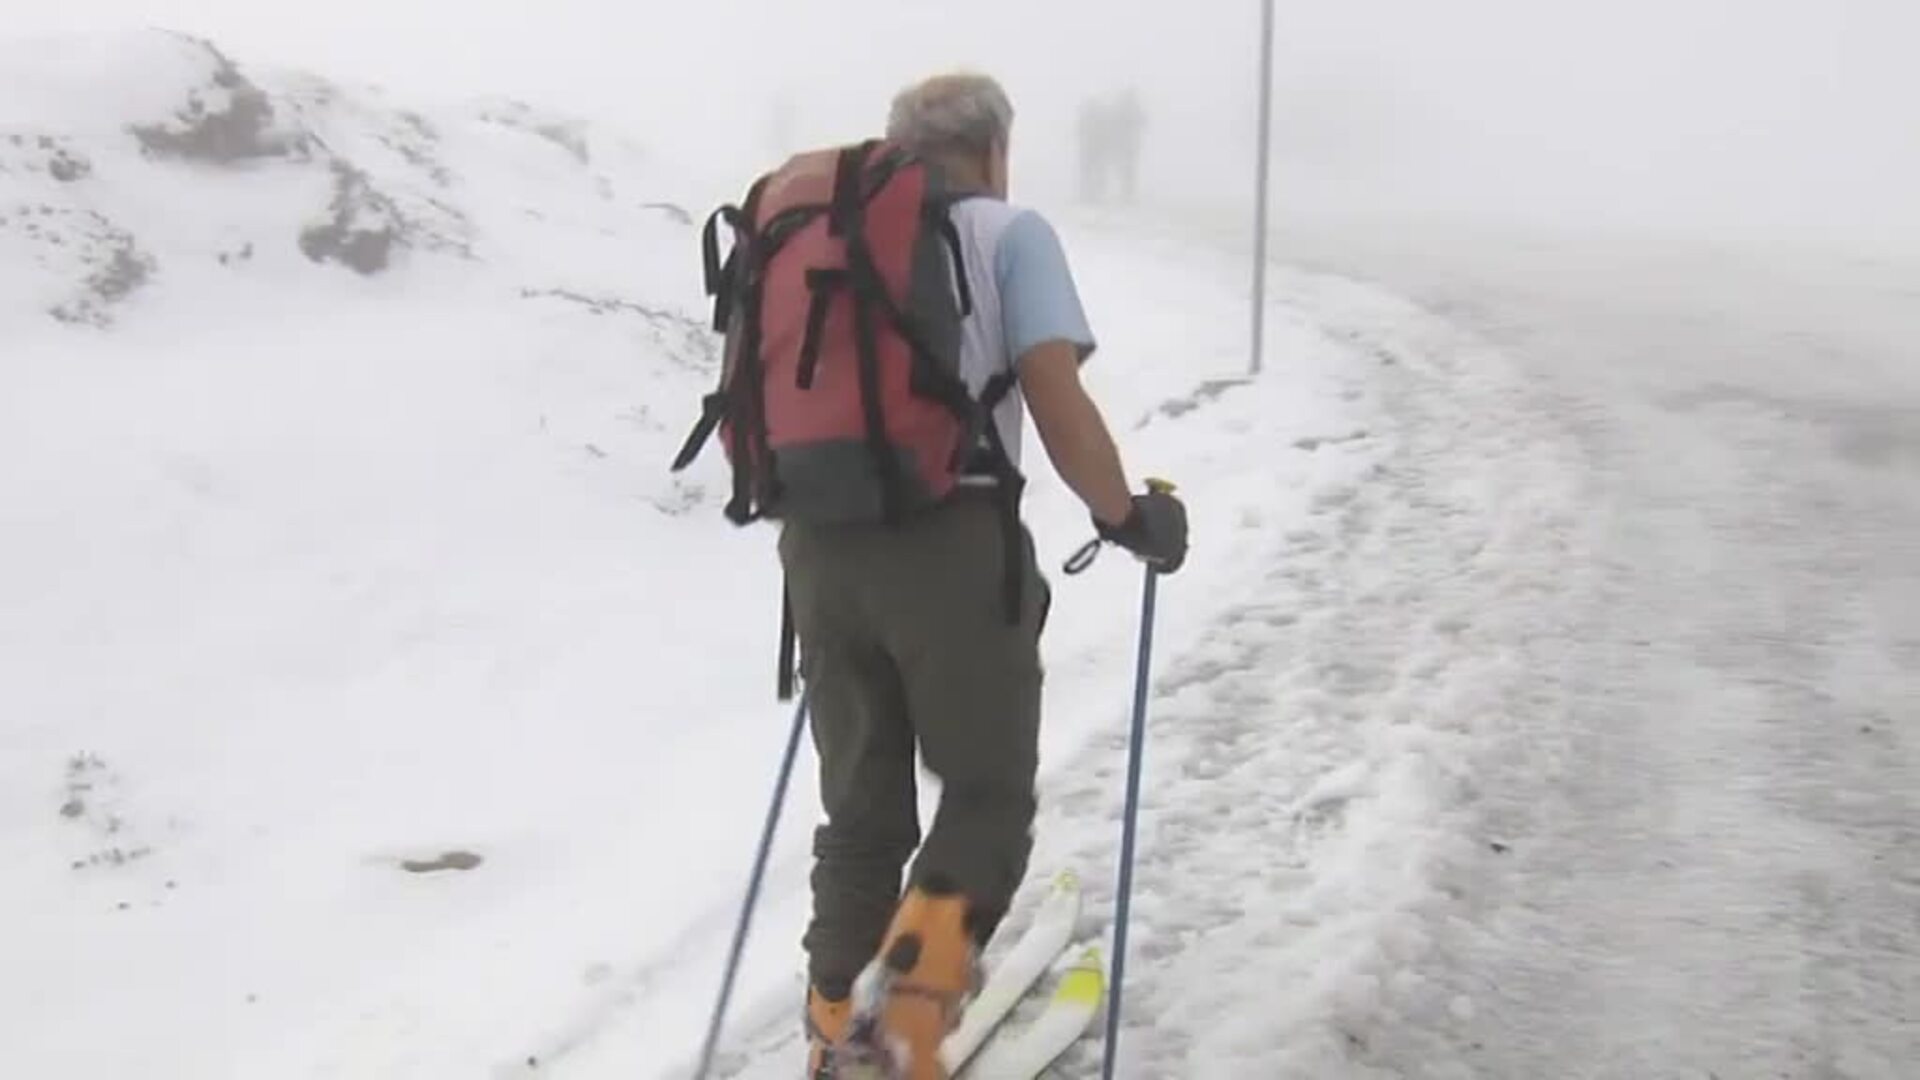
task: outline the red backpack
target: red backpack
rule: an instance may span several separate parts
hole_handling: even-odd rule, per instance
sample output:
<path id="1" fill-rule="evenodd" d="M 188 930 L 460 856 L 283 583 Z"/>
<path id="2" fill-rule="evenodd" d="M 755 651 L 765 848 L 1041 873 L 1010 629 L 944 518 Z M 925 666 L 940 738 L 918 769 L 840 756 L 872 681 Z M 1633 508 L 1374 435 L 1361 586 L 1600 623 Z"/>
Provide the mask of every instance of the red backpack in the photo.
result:
<path id="1" fill-rule="evenodd" d="M 726 334 L 720 383 L 674 465 L 676 471 L 692 462 L 717 425 L 733 469 L 733 493 L 725 512 L 738 525 L 766 517 L 820 522 L 895 521 L 947 497 L 962 471 L 1005 472 L 990 409 L 1011 389 L 1011 377 L 1000 378 L 976 402 L 959 374 L 960 324 L 972 308 L 958 236 L 947 214 L 955 198 L 938 172 L 895 145 L 875 141 L 796 156 L 752 185 L 742 208 L 725 205 L 709 218 L 703 236 L 707 292 L 715 298 L 714 329 Z M 722 264 L 717 231 L 722 221 L 734 229 L 732 251 Z"/>
<path id="2" fill-rule="evenodd" d="M 717 427 L 732 467 L 732 493 L 724 514 L 740 526 L 762 518 L 823 523 L 894 522 L 947 499 L 964 473 L 994 476 L 1007 525 L 1008 600 L 1016 619 L 1020 603 L 1018 502 L 1023 483 L 990 416 L 1015 385 L 1011 372 L 996 375 L 975 399 L 960 375 L 961 324 L 972 306 L 958 233 L 948 216 L 952 203 L 970 193 L 952 190 L 938 170 L 895 144 L 876 140 L 796 156 L 752 185 L 742 206 L 723 206 L 708 219 L 702 235 L 706 290 L 714 299 L 713 328 L 725 334 L 719 387 L 703 399 L 702 414 L 672 466 L 676 472 L 690 465 Z M 782 696 L 790 691 L 791 613 L 782 649 Z M 718 231 L 723 222 L 734 231 L 731 250 L 722 262 Z"/>

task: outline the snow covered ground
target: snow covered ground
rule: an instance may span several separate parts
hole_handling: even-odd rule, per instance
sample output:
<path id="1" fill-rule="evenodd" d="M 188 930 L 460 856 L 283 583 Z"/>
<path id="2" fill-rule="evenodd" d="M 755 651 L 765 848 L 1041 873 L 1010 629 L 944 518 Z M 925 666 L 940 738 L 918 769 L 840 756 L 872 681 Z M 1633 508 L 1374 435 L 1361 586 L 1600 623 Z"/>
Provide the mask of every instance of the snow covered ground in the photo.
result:
<path id="1" fill-rule="evenodd" d="M 1 1004 L 15 1061 L 72 1076 L 447 1076 L 523 1070 L 590 1076 L 672 1071 L 695 1049 L 787 717 L 770 699 L 776 581 L 766 532 L 735 532 L 717 517 L 717 458 L 677 481 L 663 471 L 708 375 L 688 204 L 707 190 L 596 130 L 505 102 L 432 117 L 321 80 L 251 71 L 192 41 L 145 35 L 17 49 L 6 56 L 0 242 L 8 245 L 0 454 L 6 557 L 0 564 L 0 855 L 10 870 L 0 901 Z M 1189 806 L 1156 780 L 1143 872 L 1141 956 L 1213 925 L 1185 914 L 1181 882 L 1234 881 L 1258 833 L 1183 863 L 1157 837 L 1191 832 L 1231 806 L 1283 839 L 1305 830 L 1322 838 L 1288 873 L 1321 888 L 1295 915 L 1360 951 L 1373 914 L 1417 898 L 1418 882 L 1379 874 L 1329 828 L 1335 802 L 1417 817 L 1446 748 L 1405 731 L 1353 729 L 1310 672 L 1336 661 L 1301 610 L 1371 529 L 1366 477 L 1393 446 L 1370 381 L 1387 360 L 1321 330 L 1311 283 L 1295 282 L 1273 307 L 1273 373 L 1243 386 L 1241 267 L 1201 246 L 1087 220 L 1067 229 L 1105 350 L 1092 375 L 1137 472 L 1176 478 L 1194 502 L 1195 563 L 1165 591 L 1154 776 L 1203 776 L 1257 760 L 1250 745 L 1227 759 L 1216 694 L 1256 699 L 1297 684 L 1303 700 L 1240 710 L 1242 739 L 1312 720 L 1282 773 L 1238 769 Z M 1110 878 L 1114 749 L 1128 695 L 1138 572 L 1115 556 L 1059 590 L 1049 642 L 1048 817 L 1035 867 L 1073 863 L 1097 884 Z M 761 919 L 737 1031 L 792 1017 L 810 780 L 801 779 Z M 1041 468 L 1030 514 L 1052 564 L 1085 538 L 1085 518 Z M 1345 815 L 1416 871 L 1427 839 L 1350 808 Z M 1297 970 L 1337 987 L 1360 960 L 1296 943 Z M 1178 974 L 1141 965 L 1142 1016 Z M 1288 1013 L 1306 1031 L 1321 1005 L 1302 999 Z M 1180 1052 L 1141 1038 L 1141 1058 Z"/>
<path id="2" fill-rule="evenodd" d="M 1457 870 L 1455 899 L 1436 926 L 1426 992 L 1408 997 L 1359 1060 L 1385 1076 L 1790 1077 L 1888 1080 L 1915 1075 L 1920 1048 L 1920 464 L 1920 261 L 1773 245 L 1676 243 L 1643 236 L 1518 237 L 1492 229 L 1293 236 L 1295 254 L 1383 282 L 1489 338 L 1524 367 L 1527 414 L 1549 421 L 1542 447 L 1577 453 L 1580 513 L 1571 530 L 1540 537 L 1581 556 L 1566 567 L 1574 582 L 1543 635 L 1516 644 L 1529 656 L 1535 706 L 1513 715 L 1483 757 L 1479 822 L 1491 846 Z"/>
<path id="3" fill-rule="evenodd" d="M 681 1077 L 696 1052 L 789 716 L 771 697 L 778 587 L 769 534 L 720 520 L 718 455 L 678 480 L 664 470 L 710 374 L 690 217 L 729 192 L 588 125 L 507 102 L 421 115 L 370 92 L 231 65 L 199 45 L 149 34 L 0 53 L 0 865 L 0 1008 L 15 1069 L 65 1077 Z M 1913 719 L 1920 692 L 1918 278 L 1904 265 L 1782 263 L 1623 244 L 1440 232 L 1288 236 L 1270 310 L 1267 374 L 1246 383 L 1242 254 L 1187 223 L 1061 215 L 1104 351 L 1088 371 L 1135 474 L 1175 479 L 1193 507 L 1194 559 L 1163 587 L 1121 1074 L 1132 1077 L 1902 1077 L 1920 1056 L 1920 888 Z M 1030 892 L 1065 865 L 1089 885 L 1088 936 L 1107 932 L 1140 575 L 1113 552 L 1083 578 L 1054 577 L 1042 810 Z M 728 1076 L 794 1075 L 811 761 L 796 782 L 725 1048 Z M 1031 522 L 1051 566 L 1085 539 L 1086 521 L 1032 447 Z M 1092 1075 L 1091 1042 L 1059 1072 Z"/>
<path id="4" fill-rule="evenodd" d="M 761 709 L 758 681 L 698 676 L 727 637 L 725 622 L 681 618 L 689 566 L 741 565 L 704 586 L 717 612 L 757 611 L 771 586 L 756 544 L 695 516 L 702 488 L 670 480 L 659 463 L 706 379 L 690 224 L 670 206 L 675 181 L 611 138 L 579 145 L 565 125 L 503 104 L 430 121 L 304 78 L 271 82 L 273 144 L 305 150 L 244 156 L 232 134 L 209 157 L 147 156 L 123 126 L 233 115 L 229 69 L 202 46 L 149 36 L 8 55 L 0 199 L 9 271 L 38 258 L 33 291 L 5 290 L 1 400 L 0 847 L 9 872 L 0 897 L 0 1009 L 20 1059 L 52 1075 L 291 1076 L 373 1067 L 381 1075 L 439 1075 L 439 1063 L 490 1052 L 471 1040 L 570 990 L 594 956 L 684 917 L 705 899 L 664 879 L 732 867 L 678 816 L 710 790 L 697 769 Z M 103 222 L 149 267 L 137 289 L 103 294 L 65 222 Z M 374 274 L 308 256 L 300 239 L 348 214 L 354 236 L 389 234 L 391 266 Z M 44 136 L 89 165 L 66 180 L 34 167 Z M 408 873 L 453 851 L 484 859 L 472 872 Z M 720 830 L 737 821 L 722 801 L 705 810 Z M 126 86 L 92 82 L 99 67 L 128 74 Z"/>

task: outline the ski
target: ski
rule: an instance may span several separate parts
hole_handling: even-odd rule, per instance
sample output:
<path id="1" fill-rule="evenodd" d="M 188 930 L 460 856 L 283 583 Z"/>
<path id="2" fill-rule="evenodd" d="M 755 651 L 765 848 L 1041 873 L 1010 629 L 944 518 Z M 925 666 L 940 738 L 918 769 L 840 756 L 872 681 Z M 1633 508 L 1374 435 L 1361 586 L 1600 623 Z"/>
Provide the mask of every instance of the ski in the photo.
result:
<path id="1" fill-rule="evenodd" d="M 940 1055 L 947 1074 L 956 1076 L 1072 942 L 1081 911 L 1081 891 L 1077 876 L 1071 870 L 1058 873 L 1027 929 L 989 973 L 979 993 L 968 1004 L 957 1027 L 944 1039 Z"/>
<path id="2" fill-rule="evenodd" d="M 1081 1038 L 1098 1014 L 1105 990 L 1106 974 L 1100 947 L 1090 946 L 1082 950 L 1061 978 L 1059 985 L 1038 1016 L 1026 1026 L 1004 1032 L 976 1056 L 961 1077 L 965 1080 L 1034 1080 Z"/>

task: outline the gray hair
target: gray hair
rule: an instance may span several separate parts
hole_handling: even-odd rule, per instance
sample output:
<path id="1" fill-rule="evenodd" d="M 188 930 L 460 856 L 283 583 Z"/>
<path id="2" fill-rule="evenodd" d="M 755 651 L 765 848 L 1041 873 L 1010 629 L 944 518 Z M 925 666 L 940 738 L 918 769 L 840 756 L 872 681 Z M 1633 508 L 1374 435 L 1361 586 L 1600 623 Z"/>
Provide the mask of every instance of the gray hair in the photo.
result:
<path id="1" fill-rule="evenodd" d="M 886 136 L 919 154 L 984 153 L 996 145 L 1007 146 L 1013 117 L 1012 103 L 998 82 L 985 74 L 961 73 L 935 76 L 900 92 L 891 103 Z"/>

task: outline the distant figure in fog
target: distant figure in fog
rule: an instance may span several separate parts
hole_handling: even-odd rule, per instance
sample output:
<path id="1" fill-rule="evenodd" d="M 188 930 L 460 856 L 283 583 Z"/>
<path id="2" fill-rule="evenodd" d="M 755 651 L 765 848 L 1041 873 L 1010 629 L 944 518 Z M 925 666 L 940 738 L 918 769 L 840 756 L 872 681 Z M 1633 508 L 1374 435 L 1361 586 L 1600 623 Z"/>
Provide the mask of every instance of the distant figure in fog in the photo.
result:
<path id="1" fill-rule="evenodd" d="M 781 93 L 771 102 L 767 132 L 773 159 L 783 159 L 796 151 L 795 129 L 796 125 L 796 112 L 791 93 Z"/>
<path id="2" fill-rule="evenodd" d="M 1138 167 L 1145 116 L 1137 93 L 1131 86 L 1121 91 L 1111 102 L 1109 120 L 1112 145 L 1113 168 L 1117 176 L 1120 200 L 1124 203 L 1131 205 L 1137 196 Z"/>
<path id="3" fill-rule="evenodd" d="M 1113 191 L 1123 204 L 1133 204 L 1138 193 L 1138 169 L 1145 119 L 1144 110 L 1135 89 L 1128 87 L 1115 94 L 1083 101 L 1078 118 L 1079 185 L 1081 201 L 1097 204 L 1106 201 Z"/>
<path id="4" fill-rule="evenodd" d="M 1079 192 L 1080 200 L 1085 203 L 1098 203 L 1101 199 L 1102 180 L 1107 142 L 1104 133 L 1104 115 L 1098 100 L 1090 98 L 1083 101 L 1079 109 L 1077 132 Z"/>

